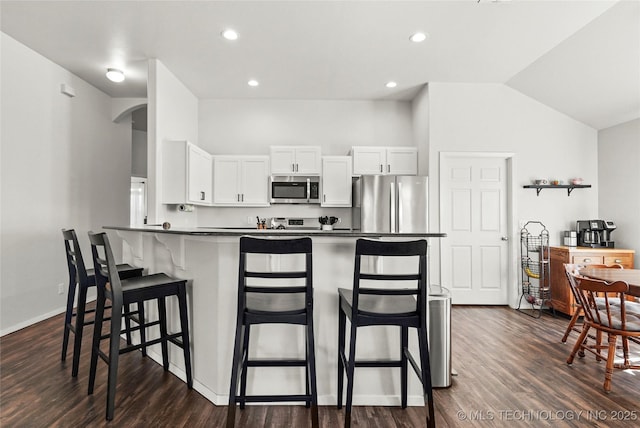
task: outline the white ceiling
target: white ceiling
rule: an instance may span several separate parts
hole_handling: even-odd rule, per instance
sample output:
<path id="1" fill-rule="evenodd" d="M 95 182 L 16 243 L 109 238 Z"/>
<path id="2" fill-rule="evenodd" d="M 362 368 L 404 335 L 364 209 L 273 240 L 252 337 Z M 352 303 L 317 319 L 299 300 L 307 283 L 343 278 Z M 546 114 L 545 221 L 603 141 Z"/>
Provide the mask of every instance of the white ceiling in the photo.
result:
<path id="1" fill-rule="evenodd" d="M 158 58 L 199 98 L 356 99 L 383 99 L 410 100 L 427 82 L 481 82 L 504 83 L 599 130 L 640 116 L 640 0 L 617 1 L 534 1 L 518 0 L 497 2 L 486 0 L 428 1 L 118 1 L 0 1 L 1 30 L 114 97 L 146 97 L 146 71 L 148 58 Z M 128 78 L 122 85 L 109 82 L 104 75 L 107 67 L 123 68 Z M 241 37 L 233 43 L 220 38 L 220 32 L 229 26 L 237 30 Z M 417 45 L 407 39 L 417 30 L 429 33 L 427 41 Z M 261 81 L 257 89 L 246 86 L 251 78 Z M 399 83 L 393 90 L 384 86 L 390 79 Z"/>

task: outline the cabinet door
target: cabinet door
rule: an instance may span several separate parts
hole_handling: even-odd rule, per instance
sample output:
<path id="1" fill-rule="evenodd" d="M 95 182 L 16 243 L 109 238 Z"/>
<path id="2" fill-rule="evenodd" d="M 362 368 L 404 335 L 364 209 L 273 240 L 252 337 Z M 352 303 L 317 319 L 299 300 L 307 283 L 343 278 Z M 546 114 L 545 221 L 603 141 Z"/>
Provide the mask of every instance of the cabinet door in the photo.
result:
<path id="1" fill-rule="evenodd" d="M 326 156 L 322 158 L 322 195 L 321 206 L 326 207 L 351 207 L 352 199 L 352 179 L 351 166 L 352 160 L 350 156 Z"/>
<path id="2" fill-rule="evenodd" d="M 280 174 L 290 175 L 295 173 L 296 155 L 295 147 L 281 146 L 272 146 L 270 149 L 271 173 L 275 175 Z"/>
<path id="3" fill-rule="evenodd" d="M 236 205 L 240 203 L 241 185 L 240 177 L 241 161 L 236 157 L 214 156 L 213 165 L 213 187 L 214 191 L 213 204 L 227 204 Z"/>
<path id="4" fill-rule="evenodd" d="M 352 147 L 353 165 L 353 174 L 358 175 L 377 175 L 385 173 L 385 168 L 387 163 L 386 158 L 386 149 L 383 147 Z"/>
<path id="5" fill-rule="evenodd" d="M 260 206 L 269 206 L 268 192 L 269 180 L 269 161 L 267 157 L 249 157 L 242 160 L 241 179 L 242 184 L 241 197 L 241 201 L 243 205 Z"/>
<path id="6" fill-rule="evenodd" d="M 212 163 L 211 156 L 206 152 L 196 146 L 190 144 L 186 147 L 188 148 L 187 182 L 188 202 L 195 204 L 202 204 L 209 205 L 212 201 Z"/>
<path id="7" fill-rule="evenodd" d="M 295 173 L 303 175 L 320 175 L 321 167 L 321 151 L 319 147 L 297 147 L 295 153 Z"/>
<path id="8" fill-rule="evenodd" d="M 386 158 L 387 162 L 385 173 L 389 174 L 400 175 L 417 175 L 417 148 L 413 147 L 400 147 L 398 148 L 387 148 Z"/>

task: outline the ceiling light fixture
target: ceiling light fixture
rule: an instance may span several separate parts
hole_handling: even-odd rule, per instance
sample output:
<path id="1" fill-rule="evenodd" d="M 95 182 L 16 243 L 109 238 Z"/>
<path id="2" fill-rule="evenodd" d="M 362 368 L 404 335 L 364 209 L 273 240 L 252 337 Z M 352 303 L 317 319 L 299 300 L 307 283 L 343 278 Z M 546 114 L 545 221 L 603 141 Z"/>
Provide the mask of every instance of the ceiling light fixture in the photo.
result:
<path id="1" fill-rule="evenodd" d="M 260 84 L 259 83 L 257 80 L 252 79 L 247 82 L 248 85 L 252 87 L 256 87 Z"/>
<path id="2" fill-rule="evenodd" d="M 390 82 L 387 82 L 385 86 L 388 88 L 395 88 L 397 85 L 397 83 L 393 81 L 388 81 Z"/>
<path id="3" fill-rule="evenodd" d="M 410 40 L 413 42 L 418 43 L 425 41 L 427 37 L 427 35 L 426 33 L 418 32 L 410 36 Z"/>
<path id="4" fill-rule="evenodd" d="M 235 30 L 231 29 L 226 29 L 221 33 L 222 37 L 228 40 L 237 40 L 238 38 L 238 34 Z"/>
<path id="5" fill-rule="evenodd" d="M 118 69 L 112 68 L 108 68 L 107 70 L 106 77 L 113 82 L 119 83 L 125 80 L 125 76 L 123 71 Z"/>

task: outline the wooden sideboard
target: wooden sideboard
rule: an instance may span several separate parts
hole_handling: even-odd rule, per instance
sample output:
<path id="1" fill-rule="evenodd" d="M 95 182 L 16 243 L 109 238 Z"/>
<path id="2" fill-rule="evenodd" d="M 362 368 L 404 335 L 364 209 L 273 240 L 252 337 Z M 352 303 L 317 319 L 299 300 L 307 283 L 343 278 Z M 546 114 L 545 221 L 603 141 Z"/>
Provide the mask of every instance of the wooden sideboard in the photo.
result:
<path id="1" fill-rule="evenodd" d="M 603 264 L 607 265 L 620 264 L 625 268 L 634 268 L 634 250 L 611 248 L 597 248 L 557 246 L 559 247 L 550 247 L 551 296 L 551 303 L 554 309 L 568 315 L 572 316 L 575 310 L 575 304 L 573 295 L 565 275 L 564 263 L 583 264 Z"/>

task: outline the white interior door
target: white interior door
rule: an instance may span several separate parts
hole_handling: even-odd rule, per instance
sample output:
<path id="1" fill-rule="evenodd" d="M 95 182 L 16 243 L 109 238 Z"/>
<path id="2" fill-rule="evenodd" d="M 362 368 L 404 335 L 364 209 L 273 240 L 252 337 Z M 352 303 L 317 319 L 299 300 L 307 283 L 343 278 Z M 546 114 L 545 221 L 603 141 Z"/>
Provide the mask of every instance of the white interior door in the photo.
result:
<path id="1" fill-rule="evenodd" d="M 441 230 L 447 234 L 447 238 L 441 240 L 441 277 L 442 285 L 450 289 L 452 294 L 452 304 L 493 304 L 500 305 L 508 303 L 509 255 L 508 230 L 508 198 L 507 155 L 479 154 L 442 154 L 440 166 L 440 207 Z"/>

